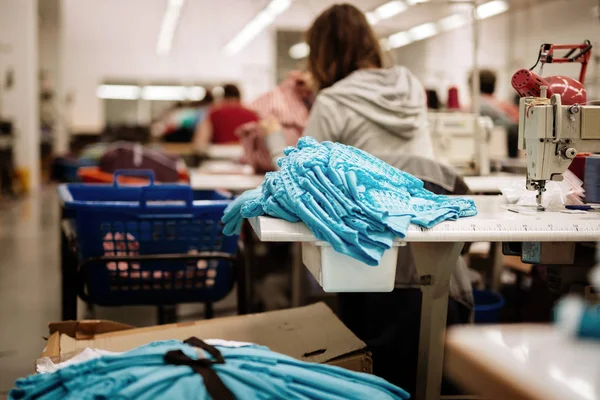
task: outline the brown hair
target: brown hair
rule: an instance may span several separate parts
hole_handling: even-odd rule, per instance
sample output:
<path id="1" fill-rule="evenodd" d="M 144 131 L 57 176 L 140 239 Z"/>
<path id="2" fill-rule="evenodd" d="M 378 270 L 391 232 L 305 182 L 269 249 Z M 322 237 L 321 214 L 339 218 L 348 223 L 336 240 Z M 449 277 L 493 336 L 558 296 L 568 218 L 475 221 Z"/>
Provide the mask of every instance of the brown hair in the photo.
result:
<path id="1" fill-rule="evenodd" d="M 383 64 L 382 54 L 379 43 L 364 14 L 357 8 L 349 4 L 339 4 L 331 7 L 320 14 L 313 23 L 306 36 L 310 51 L 308 62 L 308 67 L 319 90 L 330 86 L 361 68 L 381 68 Z"/>
<path id="2" fill-rule="evenodd" d="M 487 69 L 480 69 L 479 71 L 480 89 L 480 93 L 492 95 L 495 91 L 497 76 L 496 78 L 496 74 L 493 70 Z M 468 83 L 472 88 L 473 75 L 472 71 L 469 76 Z"/>
<path id="3" fill-rule="evenodd" d="M 234 84 L 225 84 L 223 87 L 223 97 L 226 99 L 235 99 L 240 100 L 241 98 L 241 93 L 238 87 Z"/>

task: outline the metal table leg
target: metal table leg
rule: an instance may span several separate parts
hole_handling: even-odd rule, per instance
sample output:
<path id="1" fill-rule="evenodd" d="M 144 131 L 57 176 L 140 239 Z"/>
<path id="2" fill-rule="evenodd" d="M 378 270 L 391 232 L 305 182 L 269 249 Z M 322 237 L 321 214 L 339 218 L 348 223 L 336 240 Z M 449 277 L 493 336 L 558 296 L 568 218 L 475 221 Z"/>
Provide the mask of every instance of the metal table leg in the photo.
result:
<path id="1" fill-rule="evenodd" d="M 493 291 L 497 292 L 501 289 L 502 283 L 502 274 L 504 270 L 504 262 L 501 242 L 491 242 L 490 245 L 490 260 L 492 264 L 491 276 L 489 280 L 490 288 Z"/>
<path id="2" fill-rule="evenodd" d="M 444 348 L 450 277 L 455 268 L 457 260 L 465 243 L 428 242 L 430 243 L 411 243 L 417 272 L 421 280 L 422 300 L 417 375 L 416 400 L 427 400 L 440 399 L 443 364 Z"/>
<path id="3" fill-rule="evenodd" d="M 255 304 L 254 290 L 255 280 L 254 276 L 255 252 L 255 238 L 253 229 L 247 221 L 244 221 L 242 228 L 244 244 L 244 256 L 245 260 L 243 267 L 243 277 L 239 277 L 243 280 L 243 293 L 244 299 L 241 299 L 245 305 L 245 313 L 250 313 L 254 312 Z"/>
<path id="4" fill-rule="evenodd" d="M 71 246 L 70 231 L 67 220 L 63 220 L 60 226 L 61 264 L 62 296 L 62 320 L 77 320 L 77 315 L 77 254 L 73 252 Z"/>
<path id="5" fill-rule="evenodd" d="M 291 307 L 298 307 L 303 305 L 303 301 L 304 295 L 303 291 L 304 287 L 304 273 L 305 271 L 302 260 L 302 243 L 292 243 L 292 249 L 291 247 L 292 254 L 291 277 Z"/>

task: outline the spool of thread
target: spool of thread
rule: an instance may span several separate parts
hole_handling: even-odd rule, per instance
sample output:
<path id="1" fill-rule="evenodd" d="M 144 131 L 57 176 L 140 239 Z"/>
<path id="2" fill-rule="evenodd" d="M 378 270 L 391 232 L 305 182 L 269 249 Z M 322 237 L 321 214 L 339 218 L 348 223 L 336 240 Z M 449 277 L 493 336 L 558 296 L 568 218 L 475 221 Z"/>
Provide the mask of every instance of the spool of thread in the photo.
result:
<path id="1" fill-rule="evenodd" d="M 600 203 L 600 156 L 590 156 L 585 159 L 584 182 L 585 195 L 585 199 L 587 203 Z"/>
<path id="2" fill-rule="evenodd" d="M 456 86 L 452 86 L 448 89 L 447 108 L 449 110 L 458 110 L 460 109 L 460 105 L 458 93 L 458 89 Z"/>
<path id="3" fill-rule="evenodd" d="M 570 166 L 569 165 L 569 170 L 575 175 L 582 181 L 584 181 L 585 175 L 585 163 L 587 157 L 591 156 L 591 153 L 579 153 L 572 162 Z"/>
<path id="4" fill-rule="evenodd" d="M 576 337 L 600 340 L 600 305 L 593 305 L 585 304 L 581 298 L 574 296 L 567 296 L 560 300 L 555 310 L 555 321 L 559 330 L 572 337 Z"/>

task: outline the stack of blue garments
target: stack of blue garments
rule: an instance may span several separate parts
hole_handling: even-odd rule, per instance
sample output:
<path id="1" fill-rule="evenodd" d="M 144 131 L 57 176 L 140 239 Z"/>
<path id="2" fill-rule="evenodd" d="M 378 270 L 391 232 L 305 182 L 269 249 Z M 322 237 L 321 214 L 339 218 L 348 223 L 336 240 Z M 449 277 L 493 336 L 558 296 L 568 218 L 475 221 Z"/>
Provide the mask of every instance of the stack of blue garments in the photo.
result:
<path id="1" fill-rule="evenodd" d="M 476 215 L 477 211 L 474 202 L 470 199 L 436 195 L 425 189 L 422 181 L 359 149 L 338 143 L 326 142 L 320 143 L 311 137 L 304 137 L 299 140 L 297 148 L 289 147 L 284 150 L 285 157 L 278 160 L 279 171 L 268 173 L 261 187 L 244 193 L 227 208 L 223 218 L 225 234 L 236 234 L 240 231 L 243 218 L 267 215 L 293 222 L 303 221 L 319 240 L 327 241 L 336 251 L 353 257 L 370 265 L 378 265 L 384 251 L 390 248 L 395 237 L 404 238 L 411 222 L 427 229 L 441 222 Z"/>
<path id="2" fill-rule="evenodd" d="M 212 346 L 195 338 L 191 338 L 184 342 L 173 340 L 154 342 L 124 353 L 110 355 L 67 366 L 52 373 L 33 375 L 19 380 L 9 394 L 10 399 L 209 399 L 217 400 L 270 399 L 318 399 L 333 400 L 356 399 L 408 399 L 409 395 L 401 389 L 376 376 L 349 371 L 338 367 L 304 362 L 271 351 L 266 347 L 250 344 L 240 344 L 230 347 L 225 343 Z"/>

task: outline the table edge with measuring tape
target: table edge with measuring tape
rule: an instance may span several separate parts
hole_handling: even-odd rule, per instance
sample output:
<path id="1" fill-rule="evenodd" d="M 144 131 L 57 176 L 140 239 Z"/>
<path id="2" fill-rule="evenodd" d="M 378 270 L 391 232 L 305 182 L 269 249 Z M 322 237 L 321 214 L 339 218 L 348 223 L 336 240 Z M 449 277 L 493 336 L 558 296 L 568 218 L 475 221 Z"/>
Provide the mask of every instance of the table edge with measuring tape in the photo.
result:
<path id="1" fill-rule="evenodd" d="M 592 211 L 585 213 L 566 213 L 554 211 L 547 211 L 528 214 L 521 214 L 509 211 L 502 196 L 466 196 L 474 199 L 480 213 L 473 217 L 463 218 L 453 221 L 443 222 L 430 229 L 423 228 L 415 225 L 410 226 L 404 239 L 397 239 L 396 243 L 405 242 L 454 242 L 463 241 L 467 242 L 480 241 L 535 241 L 546 242 L 569 241 L 579 242 L 600 240 L 600 211 Z M 270 217 L 257 217 L 249 220 L 260 240 L 267 242 L 317 242 L 318 240 L 304 223 L 291 223 L 283 220 Z"/>

